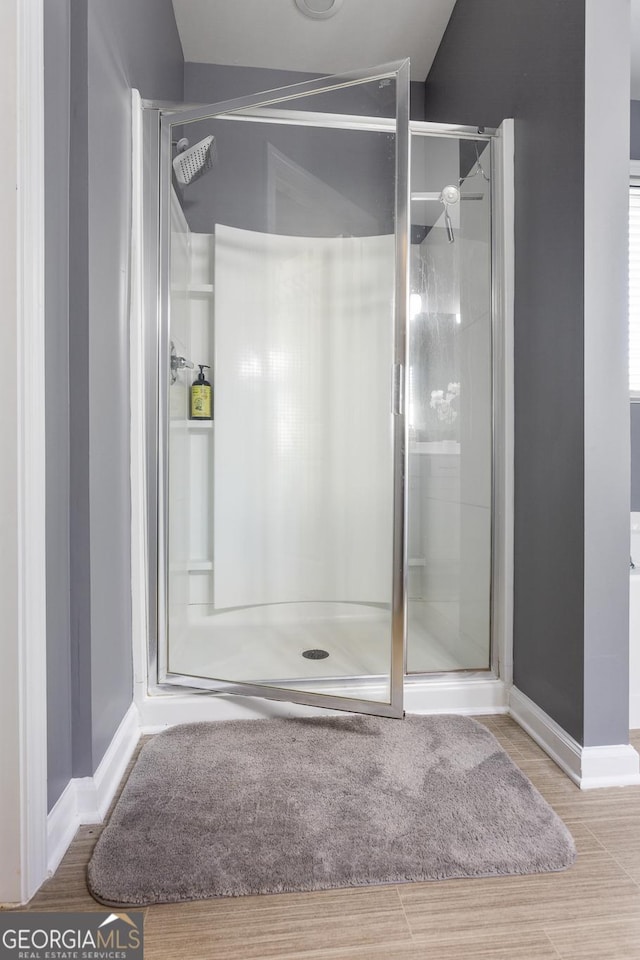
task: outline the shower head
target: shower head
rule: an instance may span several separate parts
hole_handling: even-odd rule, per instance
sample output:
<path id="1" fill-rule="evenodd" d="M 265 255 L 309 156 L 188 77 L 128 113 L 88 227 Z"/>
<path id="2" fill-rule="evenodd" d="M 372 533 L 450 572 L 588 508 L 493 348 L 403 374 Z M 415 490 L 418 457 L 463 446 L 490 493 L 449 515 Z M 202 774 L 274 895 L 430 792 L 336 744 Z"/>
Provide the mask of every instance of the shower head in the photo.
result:
<path id="1" fill-rule="evenodd" d="M 183 139 L 179 143 L 178 150 L 184 144 L 184 149 L 178 153 L 173 162 L 174 172 L 179 183 L 186 186 L 192 183 L 212 167 L 216 156 L 215 139 L 213 135 L 209 135 L 192 147 L 188 147 L 188 141 Z"/>

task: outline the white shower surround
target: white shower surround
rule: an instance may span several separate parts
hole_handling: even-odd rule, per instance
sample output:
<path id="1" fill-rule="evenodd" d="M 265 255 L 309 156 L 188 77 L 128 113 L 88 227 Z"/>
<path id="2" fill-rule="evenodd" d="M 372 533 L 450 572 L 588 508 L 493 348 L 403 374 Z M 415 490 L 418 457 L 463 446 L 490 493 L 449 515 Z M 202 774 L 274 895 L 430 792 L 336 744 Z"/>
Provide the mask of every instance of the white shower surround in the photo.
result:
<path id="1" fill-rule="evenodd" d="M 393 472 L 391 371 L 393 366 L 394 235 L 363 237 L 317 237 L 273 235 L 218 225 L 215 232 L 215 325 L 216 329 L 214 475 L 214 594 L 216 610 L 261 604 L 333 601 L 391 604 Z"/>

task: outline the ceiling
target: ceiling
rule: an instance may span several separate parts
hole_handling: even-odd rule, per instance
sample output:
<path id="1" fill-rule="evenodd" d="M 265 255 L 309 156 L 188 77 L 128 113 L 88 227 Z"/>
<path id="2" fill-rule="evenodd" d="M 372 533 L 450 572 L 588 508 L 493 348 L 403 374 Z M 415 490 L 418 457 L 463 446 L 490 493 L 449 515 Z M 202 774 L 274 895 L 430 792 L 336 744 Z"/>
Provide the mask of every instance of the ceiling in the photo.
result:
<path id="1" fill-rule="evenodd" d="M 410 57 L 413 80 L 425 80 L 455 4 L 455 0 L 344 0 L 336 16 L 323 20 L 309 19 L 300 12 L 294 0 L 173 0 L 177 24 L 186 61 L 261 67 L 317 73 L 338 73 Z M 640 0 L 631 0 L 631 99 L 640 100 Z"/>
<path id="2" fill-rule="evenodd" d="M 318 20 L 310 19 L 299 10 L 294 0 L 173 0 L 177 24 L 186 61 L 258 67 L 319 73 L 339 73 L 410 57 L 412 79 L 420 81 L 426 78 L 455 4 L 455 0 L 345 0 L 334 17 Z"/>

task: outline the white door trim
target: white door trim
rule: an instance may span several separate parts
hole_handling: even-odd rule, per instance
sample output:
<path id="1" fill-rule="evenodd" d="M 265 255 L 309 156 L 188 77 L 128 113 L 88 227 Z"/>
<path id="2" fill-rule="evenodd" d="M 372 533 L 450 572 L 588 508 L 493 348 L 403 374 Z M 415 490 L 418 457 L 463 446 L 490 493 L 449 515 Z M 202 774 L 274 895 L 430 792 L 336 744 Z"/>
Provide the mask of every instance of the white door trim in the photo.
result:
<path id="1" fill-rule="evenodd" d="M 9 125 L 3 149 L 10 176 L 3 185 L 15 194 L 4 207 L 9 225 L 15 212 L 15 283 L 3 279 L 3 303 L 7 323 L 3 337 L 3 377 L 0 425 L 0 438 L 3 442 L 2 491 L 11 491 L 11 501 L 2 512 L 3 565 L 18 588 L 12 601 L 6 588 L 0 597 L 4 609 L 2 639 L 3 695 L 0 699 L 0 751 L 2 770 L 0 789 L 0 903 L 26 903 L 46 877 L 47 766 L 46 696 L 45 429 L 42 389 L 44 381 L 44 95 L 43 0 L 8 0 L 0 17 L 0 48 L 2 99 Z M 13 229 L 10 225 L 5 236 L 8 252 L 14 244 Z M 13 524 L 5 523 L 10 507 L 16 508 Z"/>

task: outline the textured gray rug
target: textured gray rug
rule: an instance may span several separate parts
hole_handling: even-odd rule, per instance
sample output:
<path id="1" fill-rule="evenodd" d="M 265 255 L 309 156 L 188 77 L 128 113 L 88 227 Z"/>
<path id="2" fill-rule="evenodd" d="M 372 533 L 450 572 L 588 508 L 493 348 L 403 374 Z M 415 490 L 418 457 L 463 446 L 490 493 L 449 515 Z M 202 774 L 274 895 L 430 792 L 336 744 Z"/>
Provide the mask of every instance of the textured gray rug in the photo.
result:
<path id="1" fill-rule="evenodd" d="M 98 842 L 88 868 L 88 885 L 94 897 L 107 905 L 139 905 L 226 896 L 463 877 L 478 877 L 562 870 L 575 861 L 575 847 L 569 831 L 485 727 L 463 716 L 440 715 L 393 720 L 358 716 L 304 719 L 243 721 L 179 726 L 159 735 L 144 746 L 112 816 Z"/>

